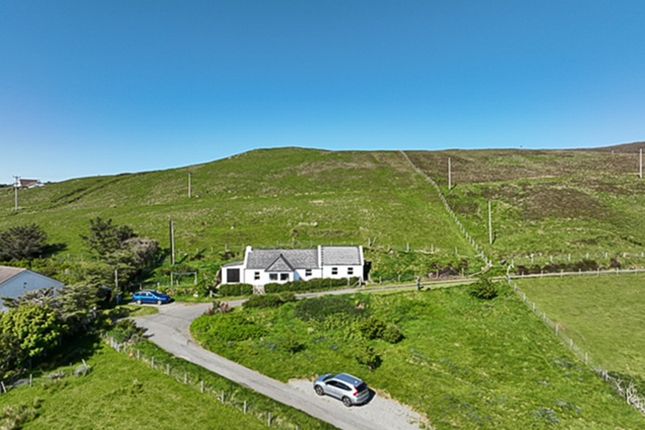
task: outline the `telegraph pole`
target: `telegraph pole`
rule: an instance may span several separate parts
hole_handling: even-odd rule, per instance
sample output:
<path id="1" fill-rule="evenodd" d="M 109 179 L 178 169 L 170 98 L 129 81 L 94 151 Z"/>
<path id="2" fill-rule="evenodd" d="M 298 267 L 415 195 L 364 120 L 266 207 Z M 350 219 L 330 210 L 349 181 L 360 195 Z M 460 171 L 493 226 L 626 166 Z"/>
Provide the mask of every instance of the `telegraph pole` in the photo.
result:
<path id="1" fill-rule="evenodd" d="M 14 176 L 15 181 L 14 184 L 14 211 L 18 211 L 19 207 L 19 191 L 20 177 L 18 176 Z"/>
<path id="2" fill-rule="evenodd" d="M 452 158 L 448 157 L 448 190 L 451 190 L 452 186 L 451 171 L 451 159 Z"/>
<path id="3" fill-rule="evenodd" d="M 169 223 L 170 238 L 171 252 L 171 262 L 173 266 L 175 263 L 175 238 L 174 225 L 174 221 L 171 219 Z"/>
<path id="4" fill-rule="evenodd" d="M 492 203 L 489 199 L 488 204 L 488 220 L 489 240 L 489 244 L 492 245 L 493 243 L 493 237 L 492 216 Z"/>
<path id="5" fill-rule="evenodd" d="M 188 198 L 191 198 L 192 192 L 192 175 L 189 171 L 188 176 Z"/>
<path id="6" fill-rule="evenodd" d="M 643 179 L 643 150 L 644 149 L 640 148 L 639 155 L 639 178 L 642 179 Z"/>

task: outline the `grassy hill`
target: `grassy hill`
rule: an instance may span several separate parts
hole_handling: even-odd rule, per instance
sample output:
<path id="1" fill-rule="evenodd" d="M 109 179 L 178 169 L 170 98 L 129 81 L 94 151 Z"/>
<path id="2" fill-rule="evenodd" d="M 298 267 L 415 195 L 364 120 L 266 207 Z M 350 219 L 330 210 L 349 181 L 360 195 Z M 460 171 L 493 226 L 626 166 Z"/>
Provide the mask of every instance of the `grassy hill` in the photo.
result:
<path id="1" fill-rule="evenodd" d="M 423 177 L 414 172 L 398 152 L 334 152 L 288 148 L 284 149 L 254 151 L 220 161 L 178 169 L 147 173 L 78 179 L 48 185 L 40 189 L 26 190 L 21 193 L 21 211 L 16 214 L 11 211 L 12 189 L 4 190 L 0 198 L 0 229 L 21 223 L 36 222 L 44 227 L 53 241 L 68 243 L 67 255 L 80 255 L 84 251 L 79 235 L 87 229 L 89 219 L 100 215 L 134 226 L 139 233 L 158 239 L 164 246 L 168 246 L 168 221 L 172 216 L 176 225 L 178 250 L 190 256 L 202 254 L 215 259 L 227 248 L 240 254 L 245 246 L 306 246 L 321 244 L 372 244 L 376 247 L 404 249 L 409 243 L 413 249 L 424 248 L 434 251 L 435 259 L 454 260 L 473 257 L 472 251 L 447 216 L 435 192 L 429 189 Z M 187 175 L 192 172 L 193 198 L 187 197 Z"/>
<path id="2" fill-rule="evenodd" d="M 498 150 L 472 151 L 409 152 L 411 160 L 440 184 L 450 204 L 473 235 L 497 258 L 515 259 L 515 264 L 549 263 L 552 255 L 558 261 L 592 259 L 606 265 L 609 259 L 617 256 L 625 264 L 643 264 L 642 252 L 645 246 L 645 181 L 638 178 L 638 148 L 645 148 L 645 143 L 618 146 L 616 152 L 607 147 L 600 150 L 541 151 Z M 488 245 L 487 220 L 487 203 L 492 200 L 495 239 L 492 246 Z M 447 190 L 447 158 L 451 157 L 453 176 L 453 189 Z"/>
<path id="3" fill-rule="evenodd" d="M 448 267 L 466 268 L 467 273 L 477 271 L 481 265 L 446 213 L 433 187 L 397 152 L 337 152 L 291 148 L 253 151 L 215 162 L 164 171 L 75 179 L 21 192 L 21 211 L 13 213 L 13 189 L 0 188 L 0 229 L 34 221 L 44 227 L 53 241 L 68 244 L 64 255 L 76 258 L 85 254 L 79 234 L 86 231 L 89 219 L 101 215 L 132 226 L 141 234 L 155 238 L 168 247 L 168 219 L 175 219 L 179 252 L 186 260 L 221 261 L 223 250 L 230 249 L 238 258 L 245 245 L 294 247 L 321 244 L 371 244 L 367 256 L 375 262 L 374 275 L 395 278 L 400 274 L 409 277 Z M 640 256 L 645 242 L 645 182 L 637 178 L 637 150 L 645 144 L 631 144 L 615 150 L 529 151 L 511 150 L 407 152 L 413 163 L 440 184 L 454 210 L 482 245 L 497 259 L 514 259 L 516 264 L 528 264 L 549 258 L 578 260 L 588 258 L 606 264 L 618 254 L 624 265 L 645 263 Z M 486 203 L 493 200 L 495 243 L 487 246 Z M 452 157 L 454 189 L 446 188 L 447 159 Z M 192 173 L 193 198 L 187 198 L 187 174 Z M 413 253 L 404 252 L 409 245 Z"/>

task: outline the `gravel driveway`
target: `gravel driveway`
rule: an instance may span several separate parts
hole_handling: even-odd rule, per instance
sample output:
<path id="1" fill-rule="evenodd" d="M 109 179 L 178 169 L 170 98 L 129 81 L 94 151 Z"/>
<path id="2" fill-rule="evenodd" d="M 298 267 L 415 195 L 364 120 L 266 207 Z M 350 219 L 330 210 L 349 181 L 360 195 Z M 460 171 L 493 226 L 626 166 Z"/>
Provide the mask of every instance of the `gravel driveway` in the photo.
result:
<path id="1" fill-rule="evenodd" d="M 367 404 L 362 406 L 347 408 L 339 401 L 326 397 L 316 396 L 309 381 L 295 380 L 287 384 L 271 378 L 204 349 L 191 337 L 189 329 L 192 321 L 201 315 L 209 308 L 210 304 L 193 304 L 174 303 L 158 307 L 160 313 L 153 315 L 135 318 L 138 325 L 146 329 L 151 341 L 170 353 L 205 368 L 230 380 L 252 389 L 277 401 L 288 405 L 342 429 L 355 430 L 373 430 L 418 429 L 422 419 L 419 414 L 393 400 L 377 395 Z"/>

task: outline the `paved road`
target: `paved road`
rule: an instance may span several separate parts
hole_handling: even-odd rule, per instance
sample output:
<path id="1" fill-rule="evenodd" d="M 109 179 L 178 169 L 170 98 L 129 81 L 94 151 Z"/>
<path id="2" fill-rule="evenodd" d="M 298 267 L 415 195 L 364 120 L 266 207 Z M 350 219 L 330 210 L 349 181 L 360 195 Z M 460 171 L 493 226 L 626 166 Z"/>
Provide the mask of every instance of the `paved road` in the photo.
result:
<path id="1" fill-rule="evenodd" d="M 150 340 L 171 354 L 201 366 L 230 380 L 252 389 L 277 401 L 293 407 L 342 429 L 363 430 L 372 430 L 419 429 L 417 424 L 421 417 L 406 407 L 394 401 L 377 395 L 371 402 L 364 406 L 348 408 L 344 407 L 341 402 L 325 398 L 317 398 L 312 391 L 305 390 L 306 383 L 302 381 L 294 381 L 288 384 L 273 379 L 202 348 L 192 338 L 189 328 L 193 320 L 203 314 L 208 308 L 210 304 L 193 304 L 174 303 L 160 307 L 158 314 L 136 318 L 137 324 L 147 329 Z M 243 301 L 232 302 L 232 306 L 239 306 Z"/>

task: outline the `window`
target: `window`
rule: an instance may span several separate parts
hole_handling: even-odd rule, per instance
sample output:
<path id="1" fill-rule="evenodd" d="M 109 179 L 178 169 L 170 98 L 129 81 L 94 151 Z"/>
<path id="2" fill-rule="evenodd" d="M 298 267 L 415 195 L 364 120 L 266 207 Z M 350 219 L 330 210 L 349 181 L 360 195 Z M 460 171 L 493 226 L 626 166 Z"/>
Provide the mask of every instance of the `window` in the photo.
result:
<path id="1" fill-rule="evenodd" d="M 305 272 L 305 277 L 311 277 L 312 275 L 312 270 L 310 269 L 306 269 Z"/>
<path id="2" fill-rule="evenodd" d="M 234 269 L 227 269 L 227 283 L 236 283 L 240 282 L 240 269 L 236 268 Z"/>
<path id="3" fill-rule="evenodd" d="M 338 268 L 336 267 L 332 267 L 332 272 L 331 270 L 332 275 L 337 275 L 338 273 Z"/>
<path id="4" fill-rule="evenodd" d="M 271 273 L 269 276 L 270 280 L 274 281 L 277 280 L 278 280 L 278 275 L 275 273 Z"/>
<path id="5" fill-rule="evenodd" d="M 354 274 L 354 269 L 353 267 L 349 267 L 347 270 L 347 274 L 351 276 L 352 275 Z"/>
<path id="6" fill-rule="evenodd" d="M 260 272 L 256 272 L 258 271 L 254 272 L 254 280 L 260 280 Z"/>
<path id="7" fill-rule="evenodd" d="M 289 279 L 289 274 L 287 273 L 281 273 L 280 275 L 280 279 L 281 281 L 285 281 Z"/>

